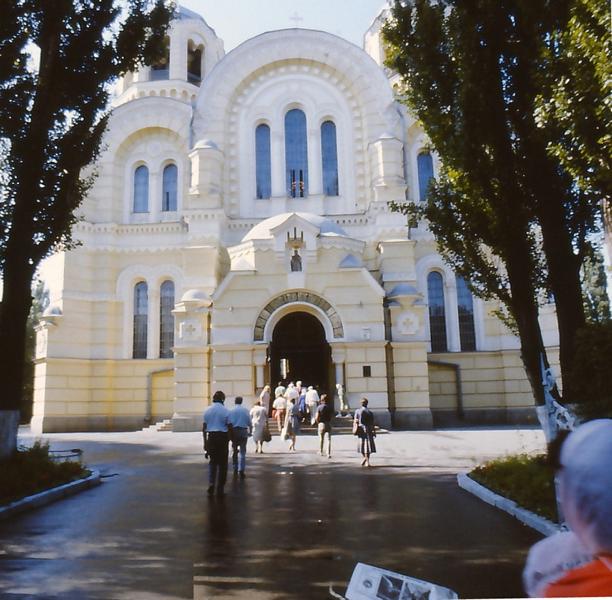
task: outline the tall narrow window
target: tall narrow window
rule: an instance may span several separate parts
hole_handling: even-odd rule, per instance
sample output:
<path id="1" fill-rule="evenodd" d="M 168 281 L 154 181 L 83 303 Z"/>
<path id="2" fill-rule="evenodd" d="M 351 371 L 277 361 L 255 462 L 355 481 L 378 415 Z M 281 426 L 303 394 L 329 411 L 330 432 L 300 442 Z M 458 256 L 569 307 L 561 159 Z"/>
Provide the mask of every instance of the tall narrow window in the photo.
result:
<path id="1" fill-rule="evenodd" d="M 133 212 L 136 213 L 148 212 L 149 175 L 149 171 L 147 167 L 142 165 L 135 169 L 134 176 Z"/>
<path id="2" fill-rule="evenodd" d="M 135 285 L 134 292 L 133 351 L 133 358 L 138 359 L 147 357 L 147 331 L 148 309 L 148 291 L 146 282 L 140 282 Z"/>
<path id="3" fill-rule="evenodd" d="M 331 121 L 325 121 L 321 126 L 321 145 L 322 165 L 323 187 L 323 194 L 330 196 L 338 196 L 339 192 L 338 175 L 337 147 L 336 136 L 336 125 Z"/>
<path id="4" fill-rule="evenodd" d="M 298 109 L 293 109 L 288 111 L 285 117 L 285 144 L 286 178 L 287 192 L 289 196 L 294 198 L 301 197 L 306 197 L 308 194 L 308 171 L 307 148 L 307 138 L 306 117 L 304 112 Z"/>
<path id="5" fill-rule="evenodd" d="M 429 315 L 431 342 L 432 352 L 447 352 L 447 342 L 443 280 L 442 275 L 437 272 L 430 272 L 427 279 L 428 291 Z"/>
<path id="6" fill-rule="evenodd" d="M 418 153 L 417 160 L 418 181 L 419 189 L 419 200 L 423 202 L 426 198 L 427 192 L 431 179 L 433 179 L 433 162 L 431 154 L 426 151 Z"/>
<path id="7" fill-rule="evenodd" d="M 202 78 L 202 60 L 204 49 L 202 45 L 196 46 L 192 40 L 190 40 L 188 45 L 187 66 L 187 74 L 189 82 L 195 85 L 200 85 Z"/>
<path id="8" fill-rule="evenodd" d="M 174 305 L 174 283 L 169 280 L 162 282 L 160 293 L 160 358 L 169 358 L 173 357 L 172 348 L 174 344 L 174 319 L 172 312 Z"/>
<path id="9" fill-rule="evenodd" d="M 162 211 L 177 211 L 177 188 L 178 170 L 175 164 L 168 164 L 163 171 L 162 196 Z"/>
<path id="10" fill-rule="evenodd" d="M 460 276 L 456 276 L 457 297 L 458 309 L 458 316 L 461 351 L 476 351 L 476 344 L 474 320 L 473 297 L 464 279 Z"/>
<path id="11" fill-rule="evenodd" d="M 164 46 L 161 57 L 151 66 L 150 75 L 150 80 L 165 80 L 169 79 L 170 46 L 170 41 L 167 36 L 164 40 Z"/>
<path id="12" fill-rule="evenodd" d="M 256 151 L 256 195 L 257 199 L 271 198 L 271 158 L 270 135 L 270 129 L 268 125 L 264 124 L 260 124 L 256 129 L 255 133 Z"/>

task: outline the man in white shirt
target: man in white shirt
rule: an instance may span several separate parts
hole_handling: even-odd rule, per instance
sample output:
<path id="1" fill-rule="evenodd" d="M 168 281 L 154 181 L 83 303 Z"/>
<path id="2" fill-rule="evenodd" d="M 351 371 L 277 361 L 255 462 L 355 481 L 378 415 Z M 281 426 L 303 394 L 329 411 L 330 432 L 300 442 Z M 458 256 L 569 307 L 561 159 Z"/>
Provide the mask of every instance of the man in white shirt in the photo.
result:
<path id="1" fill-rule="evenodd" d="M 208 494 L 213 495 L 216 489 L 218 496 L 224 496 L 224 487 L 227 476 L 229 439 L 232 432 L 232 428 L 229 418 L 229 412 L 223 405 L 225 394 L 221 391 L 216 391 L 213 397 L 213 403 L 205 411 L 203 417 L 203 432 L 205 456 L 210 459 L 209 466 L 209 481 Z"/>
<path id="2" fill-rule="evenodd" d="M 316 418 L 316 414 L 317 408 L 319 401 L 319 397 L 318 393 L 313 386 L 309 386 L 306 394 L 305 401 L 310 415 L 311 425 L 314 425 Z"/>
<path id="3" fill-rule="evenodd" d="M 235 397 L 235 407 L 229 413 L 229 421 L 232 427 L 233 466 L 234 474 L 239 474 L 241 478 L 245 478 L 246 452 L 246 448 L 251 426 L 250 411 L 242 405 L 243 399 L 240 395 Z"/>

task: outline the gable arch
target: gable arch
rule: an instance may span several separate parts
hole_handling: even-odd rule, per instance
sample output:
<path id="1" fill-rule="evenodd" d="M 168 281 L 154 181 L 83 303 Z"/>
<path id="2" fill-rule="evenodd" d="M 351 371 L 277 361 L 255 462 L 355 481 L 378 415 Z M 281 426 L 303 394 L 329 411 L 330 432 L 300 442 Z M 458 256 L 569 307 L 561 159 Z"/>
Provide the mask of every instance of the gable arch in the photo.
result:
<path id="1" fill-rule="evenodd" d="M 328 341 L 342 339 L 344 335 L 344 328 L 340 317 L 335 308 L 324 298 L 312 292 L 303 290 L 299 291 L 287 292 L 276 297 L 267 304 L 260 312 L 255 322 L 252 339 L 256 342 L 271 341 L 274 328 L 283 317 L 292 312 L 306 312 L 316 317 L 322 324 Z"/>

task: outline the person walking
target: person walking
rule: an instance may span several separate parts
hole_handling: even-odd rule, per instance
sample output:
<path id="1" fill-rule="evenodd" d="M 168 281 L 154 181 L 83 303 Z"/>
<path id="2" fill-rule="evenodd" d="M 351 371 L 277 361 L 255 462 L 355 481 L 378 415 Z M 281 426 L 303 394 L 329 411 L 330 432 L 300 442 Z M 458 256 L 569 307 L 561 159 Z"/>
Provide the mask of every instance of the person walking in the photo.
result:
<path id="1" fill-rule="evenodd" d="M 224 407 L 225 395 L 221 390 L 214 392 L 212 405 L 205 410 L 203 417 L 203 425 L 202 429 L 205 455 L 209 460 L 209 480 L 208 495 L 213 495 L 216 491 L 218 496 L 224 496 L 224 487 L 227 476 L 229 438 L 232 432 L 232 428 L 229 418 L 229 411 Z"/>
<path id="2" fill-rule="evenodd" d="M 235 406 L 229 413 L 229 421 L 232 427 L 233 469 L 235 475 L 239 474 L 241 479 L 245 478 L 246 452 L 247 443 L 251 428 L 251 417 L 248 409 L 242 405 L 244 399 L 240 396 L 236 396 L 235 401 Z"/>
<path id="3" fill-rule="evenodd" d="M 250 412 L 252 436 L 256 446 L 255 453 L 263 453 L 263 442 L 266 441 L 267 424 L 268 414 L 266 408 L 261 401 L 257 401 Z"/>
<path id="4" fill-rule="evenodd" d="M 318 406 L 315 419 L 318 425 L 318 432 L 320 443 L 320 455 L 324 455 L 324 445 L 325 437 L 327 434 L 327 457 L 331 459 L 331 436 L 332 430 L 331 421 L 333 417 L 333 411 L 329 404 L 328 398 L 326 394 L 321 394 L 321 404 Z"/>
<path id="5" fill-rule="evenodd" d="M 309 412 L 311 425 L 315 425 L 317 407 L 319 403 L 319 397 L 318 393 L 313 386 L 309 386 L 306 395 L 305 400 L 308 411 Z"/>
<path id="6" fill-rule="evenodd" d="M 355 411 L 353 426 L 353 431 L 359 438 L 359 442 L 358 451 L 362 454 L 363 458 L 361 465 L 370 467 L 370 455 L 376 452 L 375 435 L 374 414 L 368 408 L 368 398 L 361 398 L 361 407 Z"/>
<path id="7" fill-rule="evenodd" d="M 276 398 L 285 394 L 286 389 L 282 381 L 279 381 L 277 386 L 275 389 L 274 393 L 274 397 Z"/>
<path id="8" fill-rule="evenodd" d="M 295 451 L 296 438 L 300 428 L 300 422 L 298 408 L 294 398 L 292 398 L 288 401 L 286 418 L 284 428 L 286 438 L 291 440 L 289 448 L 290 451 Z"/>
<path id="9" fill-rule="evenodd" d="M 281 432 L 286 417 L 287 401 L 284 395 L 280 395 L 275 398 L 273 405 L 274 413 L 276 420 L 279 433 Z"/>
<path id="10" fill-rule="evenodd" d="M 271 389 L 270 385 L 265 385 L 260 394 L 259 398 L 261 405 L 265 407 L 270 414 L 272 410 L 271 393 Z"/>

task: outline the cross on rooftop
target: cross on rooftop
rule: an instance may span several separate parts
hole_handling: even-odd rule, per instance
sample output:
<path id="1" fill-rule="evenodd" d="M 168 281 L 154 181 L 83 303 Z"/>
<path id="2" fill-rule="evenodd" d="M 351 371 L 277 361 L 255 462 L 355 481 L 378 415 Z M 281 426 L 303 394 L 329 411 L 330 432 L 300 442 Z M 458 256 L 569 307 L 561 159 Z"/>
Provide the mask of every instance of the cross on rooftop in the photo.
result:
<path id="1" fill-rule="evenodd" d="M 292 16 L 290 16 L 290 20 L 294 21 L 295 23 L 294 27 L 296 28 L 299 26 L 299 22 L 304 20 L 303 19 L 303 18 L 299 16 L 299 15 L 296 10 Z"/>

